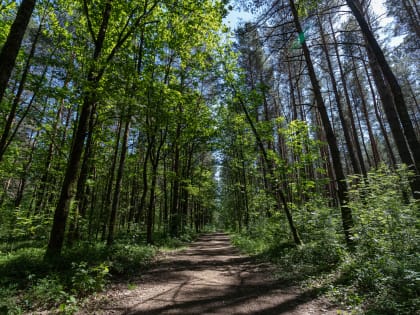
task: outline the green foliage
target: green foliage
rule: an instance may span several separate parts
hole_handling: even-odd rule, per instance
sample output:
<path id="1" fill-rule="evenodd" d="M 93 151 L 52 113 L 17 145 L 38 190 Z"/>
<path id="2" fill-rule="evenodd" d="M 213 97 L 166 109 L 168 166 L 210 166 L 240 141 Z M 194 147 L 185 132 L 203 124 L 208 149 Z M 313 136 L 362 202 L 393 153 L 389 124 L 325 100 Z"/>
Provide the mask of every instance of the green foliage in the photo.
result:
<path id="1" fill-rule="evenodd" d="M 232 240 L 234 245 L 246 252 L 262 259 L 271 261 L 279 266 L 277 276 L 283 280 L 291 281 L 304 280 L 310 277 L 318 277 L 325 272 L 329 272 L 335 268 L 338 264 L 344 248 L 339 242 L 336 235 L 332 235 L 328 238 L 323 239 L 317 242 L 313 242 L 299 246 L 290 241 L 282 241 L 282 238 L 276 237 L 268 238 L 261 233 L 260 236 L 245 234 L 234 234 Z"/>
<path id="2" fill-rule="evenodd" d="M 0 284 L 5 285 L 19 283 L 25 284 L 29 276 L 33 274 L 43 274 L 47 272 L 48 268 L 43 261 L 44 249 L 40 248 L 29 247 L 18 249 L 18 250 L 0 255 L 0 273 L 2 276 L 0 279 Z"/>
<path id="3" fill-rule="evenodd" d="M 60 277 L 56 274 L 51 274 L 53 275 L 48 275 L 43 278 L 36 279 L 36 275 L 31 275 L 27 278 L 32 282 L 29 289 L 25 295 L 24 302 L 25 306 L 29 308 L 49 308 L 53 306 L 57 306 L 62 303 L 66 301 L 67 297 L 64 286 Z"/>
<path id="4" fill-rule="evenodd" d="M 147 267 L 152 261 L 157 251 L 156 247 L 133 244 L 129 245 L 119 244 L 109 248 L 101 244 L 90 245 L 86 243 L 81 243 L 65 251 L 56 265 L 50 265 L 43 260 L 45 250 L 41 248 L 27 247 L 11 251 L 4 255 L 0 255 L 0 304 L 0 310 L 6 310 L 10 314 L 20 314 L 23 310 L 46 309 L 57 308 L 62 314 L 72 314 L 77 310 L 78 300 L 96 292 L 104 290 L 111 274 L 135 274 Z"/>
<path id="5" fill-rule="evenodd" d="M 50 215 L 42 214 L 29 214 L 22 210 L 17 208 L 14 213 L 15 215 L 13 228 L 12 232 L 13 237 L 19 239 L 27 237 L 38 239 L 45 238 L 47 237 L 51 224 L 52 219 Z"/>
<path id="6" fill-rule="evenodd" d="M 107 264 L 103 263 L 96 266 L 91 267 L 90 268 L 86 262 L 81 262 L 79 263 L 72 263 L 72 270 L 71 285 L 73 293 L 77 295 L 84 296 L 90 293 L 101 291 L 105 288 L 106 278 L 109 273 L 109 268 Z"/>
<path id="7" fill-rule="evenodd" d="M 407 201 L 409 189 L 408 183 L 411 175 L 403 165 L 394 171 L 383 165 L 377 169 L 369 172 L 367 178 L 351 177 L 349 194 L 350 200 L 349 205 L 352 209 L 356 220 L 355 235 L 358 246 L 357 251 L 354 256 L 344 264 L 342 272 L 342 281 L 351 283 L 364 298 L 364 302 L 371 304 L 372 312 L 377 312 L 383 314 L 412 314 L 419 306 L 420 251 L 418 202 L 412 199 Z"/>
<path id="8" fill-rule="evenodd" d="M 125 244 L 117 244 L 113 246 L 109 255 L 110 267 L 112 273 L 121 274 L 133 274 L 138 272 L 142 268 L 143 268 L 151 263 L 156 253 L 156 248 L 151 246 L 145 246 Z"/>
<path id="9" fill-rule="evenodd" d="M 0 287 L 0 314 L 17 315 L 23 313 L 22 306 L 19 305 L 18 301 L 18 297 L 19 293 L 17 289 L 15 284 L 5 285 L 1 284 Z"/>
<path id="10" fill-rule="evenodd" d="M 353 211 L 355 222 L 356 250 L 350 254 L 343 244 L 338 210 L 328 207 L 326 200 L 318 197 L 309 200 L 299 207 L 295 204 L 290 205 L 305 245 L 295 246 L 285 233 L 281 233 L 281 217 L 275 213 L 270 217 L 253 221 L 252 225 L 245 233 L 233 235 L 233 244 L 246 252 L 276 263 L 279 267 L 277 276 L 283 280 L 296 281 L 326 293 L 331 298 L 356 313 L 377 314 L 414 314 L 419 308 L 420 251 L 418 202 L 412 199 L 407 200 L 408 184 L 411 175 L 405 167 L 392 170 L 383 165 L 376 170 L 370 171 L 367 177 L 353 176 L 349 177 L 349 205 Z"/>
<path id="11" fill-rule="evenodd" d="M 246 253 L 255 255 L 264 252 L 268 247 L 269 243 L 267 242 L 262 238 L 256 238 L 248 237 L 245 235 L 237 234 L 233 234 L 231 238 L 232 242 L 233 245 L 239 248 Z"/>

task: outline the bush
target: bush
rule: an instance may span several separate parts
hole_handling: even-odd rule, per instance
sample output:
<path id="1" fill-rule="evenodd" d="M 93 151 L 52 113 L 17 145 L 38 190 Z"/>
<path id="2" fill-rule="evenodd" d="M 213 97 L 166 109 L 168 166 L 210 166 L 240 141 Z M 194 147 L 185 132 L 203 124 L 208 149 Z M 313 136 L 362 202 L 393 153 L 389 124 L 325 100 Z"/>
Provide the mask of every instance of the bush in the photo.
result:
<path id="1" fill-rule="evenodd" d="M 0 314 L 16 315 L 22 313 L 22 309 L 18 302 L 18 290 L 16 289 L 16 285 L 9 285 L 5 286 L 0 286 Z"/>
<path id="2" fill-rule="evenodd" d="M 109 255 L 110 267 L 113 273 L 122 274 L 132 274 L 138 271 L 139 268 L 143 268 L 147 265 L 150 264 L 157 251 L 156 247 L 149 246 L 116 244 L 112 248 Z"/>
<path id="3" fill-rule="evenodd" d="M 419 284 L 420 272 L 420 266 L 418 222 L 418 202 L 409 198 L 410 194 L 408 185 L 411 174 L 406 167 L 401 167 L 394 171 L 383 165 L 376 170 L 369 172 L 367 178 L 355 176 L 351 178 L 349 194 L 349 205 L 353 212 L 355 223 L 354 233 L 357 246 L 354 256 L 343 264 L 341 281 L 346 283 L 364 297 L 363 303 L 372 314 L 413 314 L 419 307 L 419 300 L 420 288 Z"/>
<path id="4" fill-rule="evenodd" d="M 29 275 L 38 274 L 47 274 L 48 270 L 48 266 L 44 263 L 43 259 L 44 249 L 30 247 L 28 248 L 23 248 L 0 256 L 0 273 L 2 276 L 0 279 L 0 284 L 7 285 L 17 283 L 24 286 L 26 285 Z"/>
<path id="5" fill-rule="evenodd" d="M 66 301 L 67 297 L 64 286 L 60 278 L 57 274 L 53 274 L 40 279 L 34 280 L 34 282 L 30 287 L 23 299 L 24 303 L 27 308 L 50 308 L 56 306 Z M 30 275 L 29 280 L 35 277 L 35 275 Z"/>
<path id="6" fill-rule="evenodd" d="M 78 263 L 72 263 L 71 290 L 75 295 L 82 296 L 95 292 L 103 291 L 105 287 L 106 282 L 106 278 L 109 273 L 109 268 L 107 264 L 103 263 L 93 267 L 89 267 L 86 262 L 82 262 Z"/>

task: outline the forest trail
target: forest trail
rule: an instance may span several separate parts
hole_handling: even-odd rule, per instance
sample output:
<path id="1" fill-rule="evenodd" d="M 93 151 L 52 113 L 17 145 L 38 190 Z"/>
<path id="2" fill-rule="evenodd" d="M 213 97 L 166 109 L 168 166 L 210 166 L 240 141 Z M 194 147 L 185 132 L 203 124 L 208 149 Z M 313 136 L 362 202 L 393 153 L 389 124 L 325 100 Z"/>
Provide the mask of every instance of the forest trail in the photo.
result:
<path id="1" fill-rule="evenodd" d="M 152 269 L 139 278 L 130 282 L 131 291 L 126 284 L 115 286 L 92 302 L 84 310 L 80 310 L 79 314 L 221 314 L 225 315 L 244 314 L 337 314 L 335 310 L 330 308 L 324 300 L 314 299 L 314 292 L 305 292 L 286 283 L 274 280 L 275 268 L 270 264 L 258 262 L 248 256 L 241 255 L 230 243 L 229 237 L 222 233 L 205 234 L 184 250 L 172 253 L 166 256 Z"/>

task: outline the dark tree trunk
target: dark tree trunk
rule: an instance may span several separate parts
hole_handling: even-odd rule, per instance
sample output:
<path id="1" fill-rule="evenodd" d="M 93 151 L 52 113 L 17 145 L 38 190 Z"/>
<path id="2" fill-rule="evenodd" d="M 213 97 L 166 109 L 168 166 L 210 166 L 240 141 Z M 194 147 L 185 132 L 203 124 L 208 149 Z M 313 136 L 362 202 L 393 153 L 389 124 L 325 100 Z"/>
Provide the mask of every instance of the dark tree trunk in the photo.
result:
<path id="1" fill-rule="evenodd" d="M 336 103 L 346 144 L 350 159 L 353 170 L 356 174 L 362 174 L 360 161 L 356 157 L 355 151 L 347 123 L 343 110 L 343 106 L 339 92 L 337 82 L 334 74 L 334 70 L 332 64 L 328 51 L 327 45 L 323 28 L 322 23 L 318 14 L 318 22 L 320 30 L 320 34 L 322 42 L 322 46 L 327 63 L 329 73 Z M 334 43 L 335 47 L 338 44 Z M 339 56 L 336 57 L 339 58 Z"/>
<path id="2" fill-rule="evenodd" d="M 362 110 L 364 116 L 367 129 L 372 150 L 372 152 L 374 163 L 375 168 L 379 165 L 380 161 L 380 157 L 376 141 L 374 135 L 369 117 L 368 108 L 366 99 L 362 85 L 359 78 L 358 72 L 357 72 L 355 63 L 353 57 L 353 63 L 354 73 L 356 84 L 356 86 L 359 91 L 360 96 L 361 100 Z"/>
<path id="3" fill-rule="evenodd" d="M 174 145 L 175 146 L 174 150 L 173 167 L 172 171 L 173 171 L 175 177 L 172 183 L 172 194 L 170 220 L 170 235 L 174 237 L 174 236 L 178 236 L 179 232 L 180 219 L 179 206 L 179 192 L 180 170 L 180 152 L 178 141 L 181 134 L 181 127 L 178 123 L 176 131 L 176 139 Z"/>
<path id="4" fill-rule="evenodd" d="M 127 146 L 129 134 L 130 126 L 130 117 L 128 117 L 125 124 L 124 129 L 123 140 L 122 144 L 119 164 L 117 174 L 112 205 L 109 222 L 109 227 L 108 231 L 107 244 L 109 246 L 113 244 L 114 238 L 115 227 L 117 212 L 119 204 L 121 192 L 121 187 L 126 156 L 127 150 Z"/>
<path id="5" fill-rule="evenodd" d="M 86 141 L 80 175 L 77 182 L 77 186 L 75 198 L 76 205 L 74 213 L 73 219 L 70 224 L 67 239 L 68 243 L 71 244 L 76 240 L 80 239 L 80 228 L 79 224 L 80 218 L 84 218 L 86 214 L 86 209 L 88 201 L 88 194 L 86 184 L 91 166 L 92 153 L 93 145 L 93 136 L 95 120 L 95 115 L 91 115 L 89 121 L 88 136 Z"/>
<path id="6" fill-rule="evenodd" d="M 384 138 L 385 143 L 389 156 L 392 166 L 395 166 L 397 164 L 393 149 L 390 142 L 387 131 L 384 124 L 383 120 L 379 112 L 377 98 L 374 89 L 370 74 L 369 75 L 368 66 L 363 58 L 362 61 L 366 76 L 369 87 L 369 89 L 371 93 L 375 115 L 380 127 L 380 129 Z"/>
<path id="7" fill-rule="evenodd" d="M 409 147 L 398 117 L 398 113 L 396 112 L 391 91 L 382 76 L 382 73 L 377 61 L 372 54 L 368 47 L 368 55 L 372 72 L 373 78 L 382 102 L 384 112 L 387 119 L 398 151 L 402 162 L 409 166 L 413 167 L 415 164 L 411 155 Z M 420 191 L 420 176 L 416 176 L 410 183 L 414 198 L 420 198 L 420 194 L 416 194 L 415 191 Z"/>
<path id="8" fill-rule="evenodd" d="M 275 162 L 270 159 L 267 153 L 263 143 L 257 130 L 256 129 L 254 124 L 243 100 L 238 94 L 237 96 L 240 104 L 247 120 L 256 139 L 257 144 L 259 148 L 268 171 L 272 182 L 270 182 L 270 187 L 272 187 L 274 196 L 276 199 L 278 208 L 281 208 L 282 204 L 285 212 L 286 216 L 292 235 L 294 241 L 296 245 L 301 245 L 302 243 L 299 235 L 294 223 L 291 212 L 288 206 L 286 198 L 284 193 L 280 186 L 279 182 L 276 182 L 275 166 Z"/>
<path id="9" fill-rule="evenodd" d="M 368 23 L 363 14 L 359 0 L 346 0 L 347 4 L 350 8 L 358 23 L 364 36 L 370 61 L 377 67 L 375 81 L 380 84 L 383 84 L 377 81 L 384 81 L 385 89 L 390 91 L 388 96 L 391 100 L 383 99 L 385 112 L 390 123 L 391 129 L 395 139 L 401 158 L 405 164 L 415 169 L 417 175 L 420 175 L 420 144 L 417 138 L 411 121 L 408 112 L 401 88 L 380 47 Z M 420 199 L 420 189 L 420 176 L 416 176 L 411 183 L 411 187 L 413 191 L 413 195 L 416 199 Z M 394 106 L 397 113 L 396 117 L 391 117 L 394 113 Z M 398 117 L 402 127 L 398 124 Z"/>
<path id="10" fill-rule="evenodd" d="M 34 0 L 22 0 L 20 5 L 15 19 L 12 25 L 5 43 L 2 48 L 0 54 L 0 102 L 2 101 L 12 72 L 15 65 L 17 56 L 20 49 L 23 38 L 28 25 L 31 18 L 32 13 L 34 9 L 36 1 Z"/>
<path id="11" fill-rule="evenodd" d="M 342 222 L 347 245 L 351 247 L 353 243 L 352 232 L 353 224 L 354 226 L 351 209 L 347 205 L 347 186 L 345 180 L 344 172 L 342 167 L 340 153 L 335 135 L 329 119 L 327 111 L 321 92 L 318 80 L 316 76 L 309 50 L 309 49 L 305 41 L 302 41 L 302 48 L 306 62 L 317 106 L 326 136 L 331 156 L 333 166 L 337 183 L 338 191 L 337 191 L 341 207 Z M 293 16 L 296 29 L 299 34 L 304 34 L 299 20 L 299 16 L 293 0 L 289 0 L 290 6 Z"/>
<path id="12" fill-rule="evenodd" d="M 74 187 L 77 181 L 80 168 L 80 164 L 90 117 L 97 99 L 96 90 L 103 74 L 103 71 L 98 71 L 93 64 L 88 73 L 87 80 L 89 90 L 85 92 L 84 98 L 71 150 L 59 199 L 54 213 L 54 217 L 48 245 L 45 257 L 52 260 L 55 256 L 61 255 L 65 232 L 67 219 L 72 199 L 74 195 Z M 102 17 L 102 22 L 96 39 L 94 39 L 95 44 L 95 48 L 92 59 L 93 63 L 97 62 L 102 52 L 103 47 L 111 13 L 111 7 L 112 0 L 107 0 Z"/>
<path id="13" fill-rule="evenodd" d="M 140 223 L 141 218 L 142 218 L 145 206 L 148 189 L 148 172 L 147 167 L 148 169 L 148 164 L 151 152 L 151 148 L 148 144 L 146 151 L 146 152 L 143 163 L 143 168 L 142 177 L 143 185 L 142 194 L 140 198 L 140 200 L 136 213 L 135 221 L 136 223 Z"/>
<path id="14" fill-rule="evenodd" d="M 36 48 L 42 28 L 43 18 L 42 19 L 36 33 L 28 56 L 26 62 L 21 78 L 17 92 L 13 100 L 10 111 L 7 117 L 3 132 L 0 138 L 0 163 L 2 160 L 5 152 L 8 146 L 12 140 L 10 136 L 11 131 L 13 122 L 15 119 L 18 108 L 22 94 L 24 91 L 25 86 L 29 72 L 31 62 L 35 54 Z M 0 70 L 2 66 L 2 61 L 0 58 Z M 1 103 L 1 96 L 0 101 Z"/>

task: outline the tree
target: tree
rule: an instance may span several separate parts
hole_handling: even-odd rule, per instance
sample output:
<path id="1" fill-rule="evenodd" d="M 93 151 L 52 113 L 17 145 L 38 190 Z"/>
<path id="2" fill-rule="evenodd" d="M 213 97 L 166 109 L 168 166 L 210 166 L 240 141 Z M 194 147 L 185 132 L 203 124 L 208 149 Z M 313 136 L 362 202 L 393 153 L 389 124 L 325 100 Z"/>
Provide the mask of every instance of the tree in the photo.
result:
<path id="1" fill-rule="evenodd" d="M 87 22 L 87 27 L 94 45 L 94 49 L 91 60 L 92 64 L 88 72 L 86 80 L 86 89 L 83 96 L 83 102 L 81 107 L 72 147 L 67 165 L 59 199 L 54 214 L 53 225 L 51 231 L 50 238 L 46 254 L 46 258 L 51 258 L 60 254 L 62 249 L 67 219 L 74 193 L 74 186 L 77 181 L 83 148 L 90 117 L 94 112 L 98 96 L 97 91 L 102 78 L 108 66 L 122 46 L 139 26 L 142 23 L 148 18 L 157 6 L 158 1 L 154 1 L 150 5 L 146 2 L 142 11 L 135 19 L 131 13 L 125 22 L 127 26 L 122 29 L 108 54 L 103 53 L 108 43 L 107 34 L 109 30 L 113 4 L 113 0 L 107 0 L 105 4 L 98 23 L 99 27 L 95 35 L 91 22 L 92 16 L 90 15 L 88 5 L 84 1 L 84 12 Z M 136 7 L 132 13 L 135 14 L 137 10 Z"/>
<path id="2" fill-rule="evenodd" d="M 352 218 L 351 209 L 347 207 L 347 186 L 345 181 L 345 177 L 341 162 L 340 153 L 335 135 L 330 122 L 324 101 L 322 96 L 320 86 L 315 71 L 311 57 L 310 52 L 305 40 L 303 39 L 301 42 L 303 53 L 306 61 L 308 73 L 310 78 L 317 107 L 322 121 L 328 144 L 330 152 L 338 189 L 338 195 L 341 207 L 342 220 L 344 232 L 347 244 L 351 247 L 353 242 L 352 235 L 353 220 Z M 289 0 L 289 4 L 293 17 L 295 26 L 299 36 L 305 36 L 299 20 L 299 15 L 293 0 Z"/>
<path id="3" fill-rule="evenodd" d="M 420 144 L 416 136 L 407 108 L 401 88 L 399 83 L 387 61 L 381 48 L 378 43 L 363 14 L 361 3 L 357 0 L 347 0 L 346 2 L 356 19 L 365 38 L 368 54 L 370 57 L 372 69 L 374 69 L 374 76 L 376 84 L 383 95 L 382 99 L 385 112 L 391 128 L 402 161 L 415 169 L 417 175 L 419 175 L 420 165 Z M 420 198 L 420 194 L 416 193 L 420 190 L 420 176 L 416 176 L 413 180 L 411 184 L 413 195 L 416 199 Z M 391 95 L 386 91 L 389 89 Z"/>
<path id="4" fill-rule="evenodd" d="M 36 2 L 35 0 L 22 0 L 16 15 L 16 17 L 11 27 L 7 38 L 0 52 L 0 102 L 2 102 L 11 75 L 14 68 L 17 56 L 26 30 L 32 15 Z"/>

